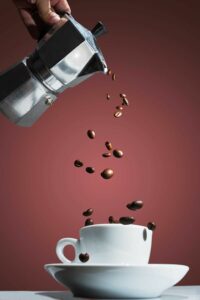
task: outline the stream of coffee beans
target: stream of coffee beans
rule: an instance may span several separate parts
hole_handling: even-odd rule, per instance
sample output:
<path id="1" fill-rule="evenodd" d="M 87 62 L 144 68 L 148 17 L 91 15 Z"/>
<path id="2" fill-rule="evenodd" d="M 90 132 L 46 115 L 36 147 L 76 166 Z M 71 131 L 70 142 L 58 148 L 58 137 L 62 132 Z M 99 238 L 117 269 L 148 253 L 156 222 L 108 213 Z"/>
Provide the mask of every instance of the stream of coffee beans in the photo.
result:
<path id="1" fill-rule="evenodd" d="M 120 223 L 124 225 L 127 225 L 132 224 L 135 222 L 135 218 L 132 216 L 123 216 L 118 219 L 120 220 L 118 220 L 112 216 L 109 216 L 108 221 L 110 223 Z M 135 200 L 125 206 L 129 209 L 129 210 L 134 211 L 140 210 L 143 206 L 143 201 L 141 200 Z M 86 217 L 90 217 L 93 213 L 95 211 L 91 208 L 89 208 L 82 213 L 82 215 Z M 155 222 L 148 222 L 147 226 L 149 230 L 150 230 L 154 231 L 156 229 L 156 225 Z M 85 226 L 92 225 L 94 224 L 94 222 L 91 218 L 87 218 L 85 222 Z"/>
<path id="2" fill-rule="evenodd" d="M 123 151 L 119 149 L 113 149 L 112 143 L 110 141 L 106 141 L 105 144 L 106 147 L 109 152 L 102 153 L 102 157 L 107 158 L 111 157 L 111 155 L 112 155 L 117 158 L 122 158 L 124 155 Z M 114 117 L 116 118 L 120 118 L 123 114 L 124 106 L 129 106 L 129 102 L 125 93 L 119 93 L 121 104 L 120 104 L 116 106 L 116 110 L 114 113 Z M 114 171 L 110 168 L 109 167 L 104 169 L 104 170 L 100 172 L 101 177 L 106 180 L 111 179 L 114 175 Z M 93 139 L 95 139 L 96 134 L 94 130 L 90 128 L 87 132 L 87 134 L 88 138 Z M 89 174 L 94 174 L 96 169 L 92 166 L 86 166 L 85 171 Z M 79 168 L 83 167 L 84 163 L 78 159 L 74 161 L 74 166 L 78 168 Z M 113 70 L 109 69 L 107 73 L 107 75 L 111 76 L 111 78 L 114 82 L 116 79 L 116 74 L 111 71 Z M 110 101 L 111 97 L 110 93 L 106 93 L 106 99 Z"/>
<path id="3" fill-rule="evenodd" d="M 119 118 L 123 116 L 124 112 L 124 108 L 130 105 L 129 101 L 125 93 L 120 93 L 119 95 L 121 103 L 115 107 L 116 109 L 113 115 L 115 118 Z M 108 158 L 112 156 L 112 155 L 116 158 L 121 158 L 125 155 L 121 149 L 113 149 L 113 145 L 110 141 L 106 141 L 105 146 L 108 152 L 103 153 L 102 155 L 104 158 Z M 134 216 L 122 216 L 118 219 L 112 216 L 108 216 L 108 223 L 113 224 L 131 225 L 136 222 Z M 87 218 L 86 219 L 84 225 L 89 227 L 95 223 L 91 217 L 94 211 L 91 207 L 83 212 L 83 216 Z M 137 211 L 143 207 L 143 200 L 135 200 L 125 206 L 132 211 Z M 114 171 L 109 167 L 100 172 L 101 177 L 106 180 L 111 179 L 114 175 Z M 89 253 L 81 253 L 79 256 L 79 260 L 84 263 L 89 260 Z M 96 135 L 95 131 L 92 129 L 87 130 L 87 135 L 89 139 L 95 139 Z M 84 163 L 80 160 L 74 160 L 74 167 L 80 168 L 84 166 Z M 108 76 L 111 76 L 112 81 L 116 81 L 116 75 L 110 68 L 107 73 Z M 148 222 L 147 227 L 150 230 L 154 231 L 156 228 L 156 224 L 153 222 Z M 95 168 L 91 166 L 85 168 L 86 173 L 93 174 L 95 173 Z M 144 242 L 147 238 L 147 233 L 146 228 L 143 232 L 143 236 Z M 112 99 L 110 93 L 106 93 L 106 99 L 108 100 Z"/>

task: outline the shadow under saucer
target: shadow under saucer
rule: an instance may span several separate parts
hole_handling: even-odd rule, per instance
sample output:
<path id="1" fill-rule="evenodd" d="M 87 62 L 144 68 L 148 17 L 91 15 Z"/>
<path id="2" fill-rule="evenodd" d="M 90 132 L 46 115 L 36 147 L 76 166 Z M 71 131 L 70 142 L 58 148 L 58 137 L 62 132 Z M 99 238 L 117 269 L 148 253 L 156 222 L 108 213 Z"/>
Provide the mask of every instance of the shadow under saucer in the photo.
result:
<path id="1" fill-rule="evenodd" d="M 48 297 L 48 299 L 64 300 L 87 299 L 92 299 L 90 298 L 86 298 L 74 297 L 72 293 L 69 291 L 61 291 L 53 292 L 55 291 L 49 292 L 37 292 L 34 294 L 46 297 Z M 189 298 L 185 296 L 174 295 L 172 294 L 166 295 L 168 294 L 155 298 L 144 298 L 142 299 L 151 300 L 185 300 Z M 136 300 L 140 300 L 143 298 L 132 298 L 132 299 Z M 109 299 L 112 300 L 116 300 L 113 298 Z M 116 299 L 119 300 L 126 300 L 124 299 Z M 108 300 L 106 299 L 100 299 L 103 300 Z M 45 300 L 45 298 L 43 299 Z M 129 299 L 131 299 L 130 297 Z"/>

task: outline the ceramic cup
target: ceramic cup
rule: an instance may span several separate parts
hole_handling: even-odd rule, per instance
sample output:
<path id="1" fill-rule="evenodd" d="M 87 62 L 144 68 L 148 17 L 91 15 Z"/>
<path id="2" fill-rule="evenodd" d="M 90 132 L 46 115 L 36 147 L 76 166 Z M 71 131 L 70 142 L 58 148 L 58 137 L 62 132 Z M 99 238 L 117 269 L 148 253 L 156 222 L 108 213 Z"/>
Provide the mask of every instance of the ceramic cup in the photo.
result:
<path id="1" fill-rule="evenodd" d="M 86 264 L 133 264 L 147 264 L 149 260 L 151 250 L 152 238 L 152 231 L 146 227 L 139 225 L 105 224 L 97 224 L 80 228 L 80 239 L 70 238 L 64 238 L 58 241 L 56 248 L 56 252 L 59 259 L 65 264 L 74 263 L 81 263 L 78 256 L 82 253 L 89 253 L 89 259 Z M 64 254 L 64 248 L 69 245 L 73 246 L 75 250 L 75 259 L 71 262 Z"/>

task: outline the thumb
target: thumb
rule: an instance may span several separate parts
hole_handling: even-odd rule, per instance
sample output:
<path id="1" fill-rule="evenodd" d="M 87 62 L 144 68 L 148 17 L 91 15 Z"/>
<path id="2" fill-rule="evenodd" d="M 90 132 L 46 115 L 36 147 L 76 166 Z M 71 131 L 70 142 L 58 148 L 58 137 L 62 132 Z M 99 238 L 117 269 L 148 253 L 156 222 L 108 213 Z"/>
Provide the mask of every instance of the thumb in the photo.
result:
<path id="1" fill-rule="evenodd" d="M 60 21 L 60 19 L 59 15 L 52 11 L 51 7 L 50 0 L 37 0 L 36 3 L 36 7 L 37 5 L 38 12 L 42 20 L 47 23 L 51 25 L 55 24 Z"/>

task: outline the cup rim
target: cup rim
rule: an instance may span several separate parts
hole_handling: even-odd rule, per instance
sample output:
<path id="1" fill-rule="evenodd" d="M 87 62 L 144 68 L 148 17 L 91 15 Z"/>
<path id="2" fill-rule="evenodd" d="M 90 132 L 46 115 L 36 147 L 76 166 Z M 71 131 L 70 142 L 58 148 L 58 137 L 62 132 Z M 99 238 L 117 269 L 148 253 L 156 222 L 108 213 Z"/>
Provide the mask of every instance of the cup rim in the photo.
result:
<path id="1" fill-rule="evenodd" d="M 130 227 L 134 228 L 138 228 L 145 229 L 151 232 L 153 231 L 151 230 L 146 226 L 137 224 L 133 224 L 125 225 L 118 223 L 98 223 L 100 224 L 95 224 L 84 226 L 80 228 L 80 231 L 86 230 L 91 228 L 108 227 L 117 227 L 132 228 Z"/>

